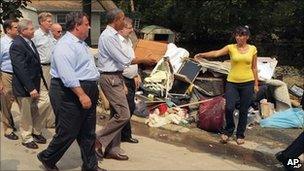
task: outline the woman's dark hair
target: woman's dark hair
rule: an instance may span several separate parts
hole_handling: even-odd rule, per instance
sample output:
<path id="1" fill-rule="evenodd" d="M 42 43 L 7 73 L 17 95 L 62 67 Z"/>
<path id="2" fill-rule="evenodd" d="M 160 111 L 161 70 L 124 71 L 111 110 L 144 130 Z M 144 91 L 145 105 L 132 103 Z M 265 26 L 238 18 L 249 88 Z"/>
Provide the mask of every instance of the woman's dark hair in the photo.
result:
<path id="1" fill-rule="evenodd" d="M 243 35 L 250 36 L 250 34 L 249 27 L 247 26 L 239 26 L 234 30 L 233 34 L 234 36 L 239 35 Z"/>
<path id="2" fill-rule="evenodd" d="M 83 12 L 73 12 L 69 13 L 66 17 L 66 30 L 71 31 L 76 27 L 76 24 L 81 25 L 83 21 L 83 17 L 85 16 L 89 21 L 89 18 L 87 14 Z"/>

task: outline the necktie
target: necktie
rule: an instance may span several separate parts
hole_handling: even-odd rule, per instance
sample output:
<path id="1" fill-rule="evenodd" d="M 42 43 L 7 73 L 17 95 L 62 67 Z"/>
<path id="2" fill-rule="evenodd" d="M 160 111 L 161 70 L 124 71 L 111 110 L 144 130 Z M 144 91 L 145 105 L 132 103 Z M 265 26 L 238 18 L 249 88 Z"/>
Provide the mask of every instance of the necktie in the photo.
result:
<path id="1" fill-rule="evenodd" d="M 34 53 L 36 53 L 33 47 L 31 42 L 30 41 L 26 42 L 28 43 Z"/>

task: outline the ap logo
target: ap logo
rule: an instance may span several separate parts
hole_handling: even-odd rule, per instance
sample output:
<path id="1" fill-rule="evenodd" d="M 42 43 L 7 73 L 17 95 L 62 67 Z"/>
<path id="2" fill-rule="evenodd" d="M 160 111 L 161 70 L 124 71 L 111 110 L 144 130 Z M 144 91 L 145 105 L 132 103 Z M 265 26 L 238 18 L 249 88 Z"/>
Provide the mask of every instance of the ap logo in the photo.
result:
<path id="1" fill-rule="evenodd" d="M 296 158 L 294 159 L 288 159 L 287 166 L 292 167 L 290 168 L 298 169 L 302 167 L 302 164 L 300 163 L 300 159 Z"/>

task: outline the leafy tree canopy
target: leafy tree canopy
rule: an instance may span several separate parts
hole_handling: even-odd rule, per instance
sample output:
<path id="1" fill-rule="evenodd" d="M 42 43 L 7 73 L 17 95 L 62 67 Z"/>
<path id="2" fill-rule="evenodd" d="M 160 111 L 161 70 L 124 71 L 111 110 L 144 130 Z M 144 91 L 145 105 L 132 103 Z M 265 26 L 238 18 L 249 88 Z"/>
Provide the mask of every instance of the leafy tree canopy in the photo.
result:
<path id="1" fill-rule="evenodd" d="M 134 0 L 135 8 L 137 15 L 140 17 L 142 25 L 140 26 L 155 24 L 164 26 L 180 33 L 184 39 L 189 41 L 198 40 L 228 40 L 231 36 L 231 31 L 236 27 L 242 25 L 249 25 L 254 40 L 260 42 L 287 41 L 303 41 L 304 1 L 302 0 L 215 0 L 152 0 Z M 135 15 L 130 12 L 130 0 L 115 0 L 115 3 L 129 15 Z"/>
<path id="2" fill-rule="evenodd" d="M 31 0 L 1 0 L 0 3 L 0 8 L 1 6 L 0 13 L 0 23 L 2 24 L 3 21 L 10 18 L 17 18 L 22 17 L 22 14 L 19 9 L 21 7 L 26 7 L 28 3 L 31 3 Z"/>

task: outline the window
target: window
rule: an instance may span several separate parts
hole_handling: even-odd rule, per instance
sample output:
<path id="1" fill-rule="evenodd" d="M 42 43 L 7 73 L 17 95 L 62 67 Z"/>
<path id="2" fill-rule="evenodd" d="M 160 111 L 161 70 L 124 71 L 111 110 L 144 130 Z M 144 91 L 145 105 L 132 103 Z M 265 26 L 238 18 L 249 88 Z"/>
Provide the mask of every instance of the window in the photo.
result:
<path id="1" fill-rule="evenodd" d="M 65 30 L 66 32 L 66 14 L 57 14 L 57 23 L 59 23 L 62 27 L 64 32 Z"/>
<path id="2" fill-rule="evenodd" d="M 161 42 L 168 43 L 169 35 L 170 34 L 155 34 L 154 36 L 154 40 L 157 41 Z"/>

